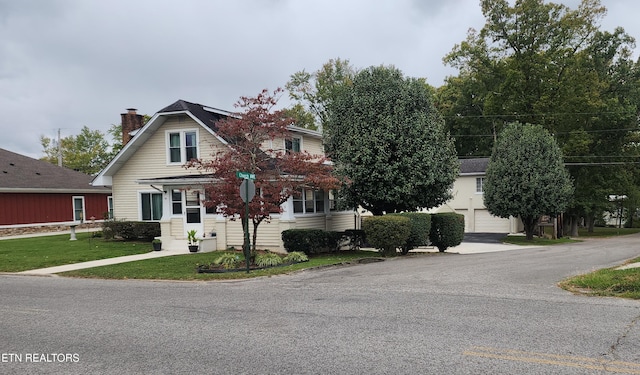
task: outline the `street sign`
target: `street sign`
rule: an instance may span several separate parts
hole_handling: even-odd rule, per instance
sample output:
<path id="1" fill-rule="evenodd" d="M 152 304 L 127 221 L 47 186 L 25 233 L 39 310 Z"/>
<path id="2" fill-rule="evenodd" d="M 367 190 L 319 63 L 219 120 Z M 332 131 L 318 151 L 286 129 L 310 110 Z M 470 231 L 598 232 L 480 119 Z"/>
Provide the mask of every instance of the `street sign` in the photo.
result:
<path id="1" fill-rule="evenodd" d="M 242 200 L 246 203 L 251 201 L 255 195 L 255 184 L 253 180 L 249 179 L 244 179 L 246 180 L 243 180 L 240 186 L 240 196 Z"/>
<path id="2" fill-rule="evenodd" d="M 237 170 L 236 175 L 239 179 L 240 178 L 247 180 L 255 180 L 256 178 L 255 174 L 254 173 L 238 171 Z"/>

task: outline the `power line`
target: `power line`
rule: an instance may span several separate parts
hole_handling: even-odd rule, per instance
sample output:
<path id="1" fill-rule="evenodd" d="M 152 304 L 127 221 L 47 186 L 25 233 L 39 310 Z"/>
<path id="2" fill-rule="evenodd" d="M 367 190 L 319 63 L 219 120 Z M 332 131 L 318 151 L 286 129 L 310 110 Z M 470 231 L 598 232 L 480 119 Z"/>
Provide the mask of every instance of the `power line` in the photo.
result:
<path id="1" fill-rule="evenodd" d="M 448 118 L 497 118 L 520 117 L 550 117 L 561 116 L 584 115 L 601 115 L 610 114 L 629 115 L 634 116 L 637 114 L 630 112 L 570 112 L 566 113 L 540 113 L 520 114 L 516 113 L 510 114 L 492 114 L 470 115 L 459 115 L 461 114 L 442 116 L 444 119 Z"/>

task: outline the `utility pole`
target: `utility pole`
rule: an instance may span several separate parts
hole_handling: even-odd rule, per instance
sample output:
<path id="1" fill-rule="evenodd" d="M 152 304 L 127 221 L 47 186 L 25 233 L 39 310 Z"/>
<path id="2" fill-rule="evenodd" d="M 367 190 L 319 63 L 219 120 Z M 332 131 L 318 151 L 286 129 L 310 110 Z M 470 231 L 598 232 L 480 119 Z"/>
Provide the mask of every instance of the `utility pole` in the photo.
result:
<path id="1" fill-rule="evenodd" d="M 57 134 L 57 138 L 58 156 L 58 166 L 62 167 L 63 163 L 62 162 L 62 158 L 61 139 L 61 130 L 59 127 Z"/>

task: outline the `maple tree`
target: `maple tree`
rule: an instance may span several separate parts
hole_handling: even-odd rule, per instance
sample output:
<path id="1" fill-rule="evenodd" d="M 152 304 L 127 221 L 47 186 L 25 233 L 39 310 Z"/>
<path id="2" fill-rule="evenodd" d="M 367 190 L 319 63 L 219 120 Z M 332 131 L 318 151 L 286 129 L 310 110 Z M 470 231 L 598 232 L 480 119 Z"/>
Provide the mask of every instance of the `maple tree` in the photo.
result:
<path id="1" fill-rule="evenodd" d="M 255 97 L 243 97 L 234 105 L 241 111 L 216 123 L 218 135 L 228 142 L 226 147 L 216 152 L 211 159 L 194 159 L 187 163 L 186 168 L 196 168 L 211 175 L 212 179 L 205 187 L 204 206 L 216 208 L 218 213 L 233 220 L 240 218 L 245 227 L 245 204 L 238 193 L 242 179 L 236 176 L 237 171 L 249 172 L 255 174 L 256 195 L 249 204 L 249 218 L 253 225 L 252 240 L 253 238 L 252 257 L 255 253 L 258 226 L 263 222 L 270 220 L 272 214 L 282 213 L 281 205 L 291 197 L 300 194 L 300 188 L 309 188 L 323 190 L 334 189 L 340 187 L 340 181 L 332 175 L 332 170 L 324 156 L 311 154 L 305 151 L 289 152 L 281 148 L 266 148 L 267 144 L 285 144 L 273 140 L 291 139 L 290 126 L 294 124 L 292 118 L 286 116 L 284 111 L 275 109 L 278 96 L 283 90 L 279 88 L 272 93 L 265 89 Z"/>

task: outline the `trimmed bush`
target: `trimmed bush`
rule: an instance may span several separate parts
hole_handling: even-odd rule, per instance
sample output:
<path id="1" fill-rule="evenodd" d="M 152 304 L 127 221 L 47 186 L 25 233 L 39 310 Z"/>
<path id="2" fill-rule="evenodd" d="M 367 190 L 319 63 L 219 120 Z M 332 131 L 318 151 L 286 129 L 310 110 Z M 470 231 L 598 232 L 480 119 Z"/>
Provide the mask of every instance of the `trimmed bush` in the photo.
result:
<path id="1" fill-rule="evenodd" d="M 362 226 L 369 244 L 380 251 L 383 256 L 395 256 L 398 248 L 407 242 L 410 232 L 410 220 L 406 217 L 391 215 L 379 216 L 367 217 L 363 222 Z"/>
<path id="2" fill-rule="evenodd" d="M 438 248 L 440 252 L 444 252 L 449 247 L 457 246 L 462 242 L 464 235 L 464 215 L 453 213 L 439 213 L 431 215 L 431 221 L 430 240 L 432 244 Z"/>
<path id="3" fill-rule="evenodd" d="M 121 221 L 115 220 L 104 221 L 102 226 L 105 239 L 122 239 L 126 241 L 135 241 L 139 240 L 144 241 L 152 241 L 155 237 L 159 237 L 161 234 L 160 223 L 156 222 Z"/>
<path id="4" fill-rule="evenodd" d="M 389 214 L 406 217 L 411 221 L 409 222 L 410 228 L 410 233 L 406 243 L 401 246 L 401 252 L 404 256 L 411 250 L 420 246 L 427 246 L 429 243 L 429 237 L 431 226 L 431 215 L 427 213 L 415 212 L 403 212 L 405 213 Z"/>
<path id="5" fill-rule="evenodd" d="M 285 249 L 289 252 L 302 252 L 308 255 L 326 252 L 329 252 L 337 250 L 341 241 L 342 233 L 330 231 L 325 231 L 318 229 L 289 229 L 282 232 L 281 236 Z"/>

